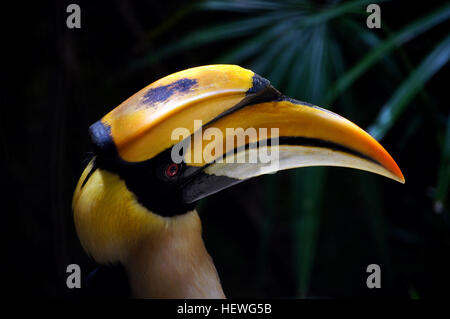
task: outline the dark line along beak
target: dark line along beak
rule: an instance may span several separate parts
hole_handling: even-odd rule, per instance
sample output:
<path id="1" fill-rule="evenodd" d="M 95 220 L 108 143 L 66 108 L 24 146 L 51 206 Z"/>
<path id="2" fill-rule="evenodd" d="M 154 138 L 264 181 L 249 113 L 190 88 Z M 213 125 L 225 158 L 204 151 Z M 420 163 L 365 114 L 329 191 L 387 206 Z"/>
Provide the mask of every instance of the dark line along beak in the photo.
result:
<path id="1" fill-rule="evenodd" d="M 279 98 L 275 100 L 247 106 L 228 115 L 203 128 L 203 132 L 210 128 L 221 131 L 223 139 L 202 140 L 202 151 L 209 149 L 215 149 L 215 161 L 192 162 L 195 147 L 193 143 L 185 156 L 189 166 L 202 168 L 202 172 L 184 188 L 184 200 L 189 203 L 207 196 L 235 184 L 253 177 L 286 169 L 310 166 L 336 166 L 354 168 L 371 172 L 385 176 L 401 183 L 405 182 L 402 172 L 387 151 L 373 138 L 363 130 L 348 120 L 334 113 L 316 106 L 286 98 Z M 274 157 L 274 162 L 264 163 L 258 159 L 257 163 L 249 163 L 251 149 L 268 154 L 273 151 L 278 153 L 278 158 Z M 245 130 L 250 128 L 257 130 L 267 128 L 268 137 L 246 135 Z M 236 138 L 227 133 L 227 128 L 242 128 Z M 271 137 L 279 137 L 279 145 L 271 145 L 264 141 Z M 226 138 L 241 141 L 238 145 L 227 147 Z M 270 136 L 271 128 L 278 128 L 277 136 Z"/>

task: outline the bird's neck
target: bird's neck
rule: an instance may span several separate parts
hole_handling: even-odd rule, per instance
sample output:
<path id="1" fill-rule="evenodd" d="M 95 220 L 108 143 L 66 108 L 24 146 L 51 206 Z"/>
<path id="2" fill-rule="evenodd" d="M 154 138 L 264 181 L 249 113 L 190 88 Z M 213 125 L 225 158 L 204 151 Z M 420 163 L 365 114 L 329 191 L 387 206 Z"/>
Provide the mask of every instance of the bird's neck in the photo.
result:
<path id="1" fill-rule="evenodd" d="M 204 245 L 202 238 L 201 222 L 196 210 L 173 218 L 167 222 L 166 227 L 160 234 L 143 239 L 126 261 L 126 266 L 129 274 L 132 292 L 135 297 L 146 298 L 225 298 L 216 269 Z"/>

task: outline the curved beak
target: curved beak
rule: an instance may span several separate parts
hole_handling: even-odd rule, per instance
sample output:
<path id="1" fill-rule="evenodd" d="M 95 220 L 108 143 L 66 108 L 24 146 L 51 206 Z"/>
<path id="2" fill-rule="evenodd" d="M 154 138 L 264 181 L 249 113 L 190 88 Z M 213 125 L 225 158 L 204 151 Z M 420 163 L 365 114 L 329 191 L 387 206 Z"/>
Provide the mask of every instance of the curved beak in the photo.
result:
<path id="1" fill-rule="evenodd" d="M 379 143 L 366 132 L 350 121 L 334 113 L 316 106 L 285 97 L 280 95 L 276 100 L 250 105 L 234 112 L 202 128 L 203 137 L 201 147 L 194 145 L 196 141 L 194 135 L 184 159 L 189 166 L 201 168 L 201 172 L 184 188 L 185 202 L 192 202 L 252 177 L 292 168 L 311 166 L 338 166 L 359 169 L 382 175 L 401 183 L 405 182 L 402 172 L 391 156 Z M 203 162 L 192 161 L 200 150 L 203 152 Z M 209 153 L 213 153 L 214 160 L 207 160 Z M 235 144 L 227 142 L 235 140 Z"/>
<path id="2" fill-rule="evenodd" d="M 347 119 L 325 109 L 286 97 L 270 85 L 269 81 L 241 67 L 229 65 L 213 65 L 190 69 L 170 75 L 151 84 L 131 97 L 91 127 L 91 136 L 99 152 L 119 158 L 121 162 L 129 165 L 157 161 L 185 162 L 183 171 L 178 179 L 183 202 L 190 203 L 247 179 L 289 168 L 324 165 L 354 168 L 382 175 L 401 183 L 405 182 L 402 172 L 387 151 L 370 135 Z"/>

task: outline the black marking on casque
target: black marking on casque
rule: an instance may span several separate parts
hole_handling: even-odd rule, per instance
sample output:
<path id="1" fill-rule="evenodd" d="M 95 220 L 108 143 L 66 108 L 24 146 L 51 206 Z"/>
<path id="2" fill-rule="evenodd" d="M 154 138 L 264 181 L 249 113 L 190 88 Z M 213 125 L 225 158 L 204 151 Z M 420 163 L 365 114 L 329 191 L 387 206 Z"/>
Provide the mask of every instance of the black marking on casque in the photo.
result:
<path id="1" fill-rule="evenodd" d="M 193 87 L 197 85 L 197 80 L 193 79 L 184 78 L 174 82 L 170 84 L 157 87 L 149 89 L 144 95 L 142 103 L 146 104 L 151 106 L 152 104 L 165 101 L 172 96 L 175 92 L 180 92 L 184 93 L 190 91 Z"/>
<path id="2" fill-rule="evenodd" d="M 253 77 L 253 84 L 251 88 L 246 92 L 246 97 L 237 104 L 220 114 L 212 120 L 205 124 L 205 127 L 228 115 L 233 113 L 247 106 L 253 105 L 261 103 L 274 102 L 286 101 L 298 105 L 303 105 L 317 109 L 325 112 L 331 115 L 344 119 L 343 117 L 333 112 L 310 103 L 293 99 L 289 97 L 284 95 L 270 84 L 270 81 L 256 74 Z"/>
<path id="3" fill-rule="evenodd" d="M 264 78 L 257 74 L 253 74 L 255 75 L 252 78 L 252 86 L 246 93 L 246 95 L 249 95 L 257 93 L 261 91 L 267 87 L 270 86 L 270 81 Z"/>
<path id="4" fill-rule="evenodd" d="M 223 112 L 210 121 L 204 125 L 205 127 L 217 121 L 222 118 L 239 110 L 247 106 L 274 100 L 278 99 L 282 95 L 277 89 L 272 86 L 268 80 L 256 74 L 253 77 L 253 84 L 251 88 L 246 92 L 246 97 L 244 98 L 237 104 Z"/>
<path id="5" fill-rule="evenodd" d="M 90 126 L 89 131 L 92 144 L 93 142 L 95 153 L 101 155 L 114 156 L 118 154 L 115 144 L 111 135 L 111 128 L 100 120 Z"/>

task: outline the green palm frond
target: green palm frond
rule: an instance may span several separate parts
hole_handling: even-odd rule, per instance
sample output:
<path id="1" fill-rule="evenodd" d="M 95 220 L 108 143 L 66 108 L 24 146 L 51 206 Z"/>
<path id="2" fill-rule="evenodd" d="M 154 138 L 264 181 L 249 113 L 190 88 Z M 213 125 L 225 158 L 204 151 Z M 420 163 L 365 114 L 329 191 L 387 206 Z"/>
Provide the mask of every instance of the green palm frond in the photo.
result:
<path id="1" fill-rule="evenodd" d="M 445 137 L 442 149 L 441 162 L 438 173 L 438 178 L 436 190 L 435 195 L 435 212 L 441 213 L 445 208 L 448 201 L 449 194 L 450 172 L 450 115 L 449 113 L 447 122 L 446 129 Z M 450 216 L 447 216 L 447 220 L 449 221 Z"/>
<path id="2" fill-rule="evenodd" d="M 341 94 L 353 84 L 357 79 L 382 58 L 398 47 L 413 39 L 419 35 L 447 20 L 450 18 L 450 4 L 446 4 L 426 16 L 412 23 L 385 40 L 382 44 L 377 46 L 362 59 L 341 78 L 327 96 L 326 101 L 328 103 L 332 102 L 335 98 Z"/>
<path id="3" fill-rule="evenodd" d="M 368 129 L 369 133 L 377 139 L 381 139 L 393 125 L 408 105 L 413 98 L 428 80 L 446 64 L 450 58 L 450 34 L 428 55 L 418 67 L 402 84 L 395 92 L 383 107 L 374 124 Z"/>

